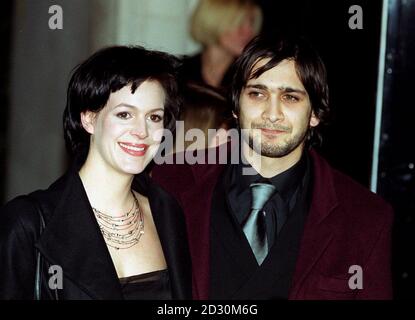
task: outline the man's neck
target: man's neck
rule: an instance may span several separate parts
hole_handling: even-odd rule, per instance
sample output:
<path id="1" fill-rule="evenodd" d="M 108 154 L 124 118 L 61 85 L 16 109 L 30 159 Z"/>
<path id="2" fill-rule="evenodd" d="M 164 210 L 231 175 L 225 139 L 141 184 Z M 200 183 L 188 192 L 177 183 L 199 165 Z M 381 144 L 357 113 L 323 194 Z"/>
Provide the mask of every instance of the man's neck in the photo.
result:
<path id="1" fill-rule="evenodd" d="M 258 154 L 250 148 L 247 144 L 243 143 L 242 146 L 242 155 L 246 160 L 262 177 L 269 178 L 273 177 L 287 170 L 296 164 L 301 158 L 303 152 L 304 146 L 303 144 L 299 146 L 291 152 L 283 157 L 275 158 L 268 157 L 264 156 Z"/>

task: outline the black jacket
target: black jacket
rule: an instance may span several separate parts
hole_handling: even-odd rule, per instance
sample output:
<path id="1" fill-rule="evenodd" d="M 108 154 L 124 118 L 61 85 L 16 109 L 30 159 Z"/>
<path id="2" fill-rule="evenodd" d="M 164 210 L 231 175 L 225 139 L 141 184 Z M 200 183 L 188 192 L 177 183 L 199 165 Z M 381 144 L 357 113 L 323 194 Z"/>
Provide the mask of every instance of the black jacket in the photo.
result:
<path id="1" fill-rule="evenodd" d="M 43 209 L 46 227 L 39 238 L 40 219 L 33 203 L 25 196 L 18 197 L 7 203 L 0 211 L 0 299 L 32 299 L 34 295 L 35 271 L 35 246 L 38 248 L 45 262 L 42 271 L 42 299 L 54 299 L 54 292 L 49 289 L 48 282 L 52 274 L 48 273 L 50 264 L 61 266 L 63 273 L 63 288 L 57 291 L 59 299 L 123 299 L 116 271 L 94 215 L 76 168 L 72 167 L 67 173 L 50 186 L 47 190 L 36 191 L 31 195 L 40 201 Z M 133 189 L 148 197 L 154 220 L 160 239 L 169 272 L 173 299 L 191 299 L 191 266 L 185 224 L 183 214 L 177 202 L 161 188 L 154 184 L 146 173 L 142 173 L 133 181 Z"/>

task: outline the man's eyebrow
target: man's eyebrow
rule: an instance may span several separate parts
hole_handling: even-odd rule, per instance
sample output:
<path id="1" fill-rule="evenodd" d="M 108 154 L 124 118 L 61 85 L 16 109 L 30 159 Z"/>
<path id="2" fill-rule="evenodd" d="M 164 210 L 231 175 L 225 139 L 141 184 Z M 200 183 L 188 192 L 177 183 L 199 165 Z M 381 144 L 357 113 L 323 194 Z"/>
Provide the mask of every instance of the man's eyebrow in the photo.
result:
<path id="1" fill-rule="evenodd" d="M 246 88 L 250 88 L 264 90 L 268 90 L 268 87 L 264 85 L 258 84 L 249 84 L 244 87 Z"/>
<path id="2" fill-rule="evenodd" d="M 307 92 L 301 89 L 291 87 L 287 87 L 281 86 L 283 87 L 279 87 L 278 89 L 285 92 L 289 93 L 293 92 L 295 93 L 299 93 L 305 95 L 307 95 Z"/>
<path id="3" fill-rule="evenodd" d="M 297 93 L 305 95 L 307 95 L 307 92 L 301 89 L 296 88 L 287 86 L 282 86 L 277 89 L 286 93 Z M 258 84 L 249 84 L 244 87 L 246 88 L 250 88 L 262 90 L 269 90 L 269 89 L 266 85 Z"/>

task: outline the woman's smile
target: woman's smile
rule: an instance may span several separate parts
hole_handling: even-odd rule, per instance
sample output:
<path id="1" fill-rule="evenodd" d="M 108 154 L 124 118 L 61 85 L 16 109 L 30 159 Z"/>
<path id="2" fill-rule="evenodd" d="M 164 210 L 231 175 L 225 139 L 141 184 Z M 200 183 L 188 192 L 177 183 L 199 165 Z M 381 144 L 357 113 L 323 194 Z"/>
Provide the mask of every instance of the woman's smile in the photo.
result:
<path id="1" fill-rule="evenodd" d="M 123 151 L 133 156 L 137 156 L 136 157 L 140 156 L 144 156 L 149 146 L 150 145 L 144 144 L 138 144 L 123 142 L 118 142 L 119 145 Z"/>

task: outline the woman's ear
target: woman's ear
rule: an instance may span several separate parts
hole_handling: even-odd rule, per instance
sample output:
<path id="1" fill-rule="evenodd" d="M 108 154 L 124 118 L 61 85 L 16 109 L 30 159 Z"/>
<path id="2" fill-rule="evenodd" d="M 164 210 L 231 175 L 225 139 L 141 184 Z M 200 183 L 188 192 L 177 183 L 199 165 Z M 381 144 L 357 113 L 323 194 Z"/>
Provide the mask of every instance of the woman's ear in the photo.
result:
<path id="1" fill-rule="evenodd" d="M 94 134 L 95 122 L 96 117 L 96 113 L 90 111 L 86 111 L 81 113 L 81 122 L 83 127 L 88 133 L 93 134 Z"/>

